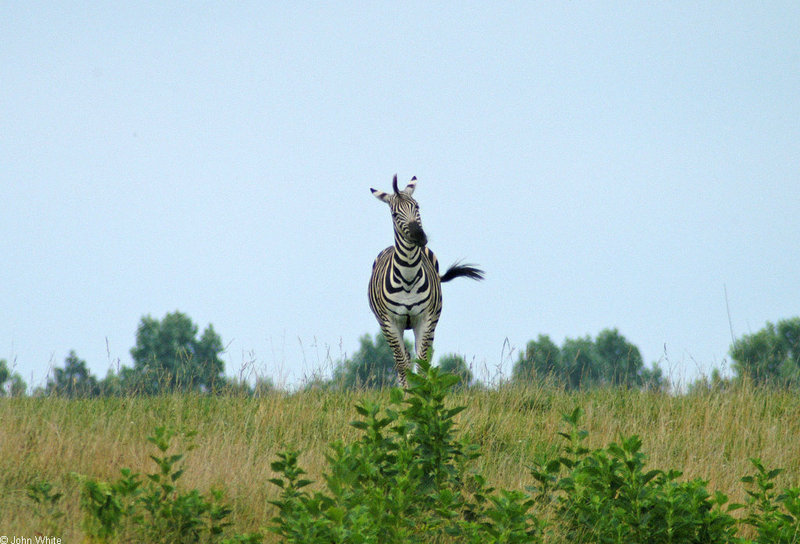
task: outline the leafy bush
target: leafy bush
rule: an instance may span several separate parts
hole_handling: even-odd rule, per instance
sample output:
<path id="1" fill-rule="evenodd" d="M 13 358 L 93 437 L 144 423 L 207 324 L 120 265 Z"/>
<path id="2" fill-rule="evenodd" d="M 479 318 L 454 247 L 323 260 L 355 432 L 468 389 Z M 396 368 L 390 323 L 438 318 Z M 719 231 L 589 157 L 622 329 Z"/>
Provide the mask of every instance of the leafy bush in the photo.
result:
<path id="1" fill-rule="evenodd" d="M 127 468 L 121 469 L 121 477 L 111 483 L 82 476 L 77 477 L 82 481 L 81 506 L 85 513 L 84 528 L 93 542 L 140 541 L 154 543 L 183 543 L 216 542 L 221 540 L 225 527 L 231 525 L 227 518 L 232 510 L 223 502 L 221 490 L 211 490 L 209 497 L 194 489 L 186 491 L 179 489 L 177 483 L 184 471 L 181 465 L 184 458 L 184 453 L 167 454 L 176 431 L 158 426 L 148 440 L 156 446 L 161 455 L 150 455 L 158 467 L 157 471 L 146 475 L 145 480 Z M 260 535 L 237 535 L 221 542 L 261 542 Z M 191 439 L 195 434 L 189 431 L 184 437 Z M 190 450 L 194 447 L 190 442 L 186 449 Z"/>
<path id="2" fill-rule="evenodd" d="M 641 451 L 642 442 L 638 436 L 623 437 L 619 443 L 613 442 L 604 448 L 590 450 L 583 445 L 587 432 L 577 429 L 581 411 L 576 408 L 565 420 L 570 426 L 570 432 L 559 433 L 568 441 L 561 457 L 542 461 L 532 472 L 538 484 L 531 490 L 538 495 L 540 502 L 554 509 L 562 532 L 570 541 L 600 543 L 722 543 L 735 542 L 735 519 L 721 509 L 729 499 L 719 491 L 712 497 L 706 489 L 706 482 L 698 479 L 678 483 L 679 471 L 645 470 L 646 456 Z"/>
<path id="3" fill-rule="evenodd" d="M 764 467 L 760 459 L 755 458 L 750 460 L 756 469 L 756 474 L 743 477 L 742 481 L 752 488 L 747 490 L 748 498 L 747 506 L 749 511 L 744 523 L 756 529 L 757 533 L 756 544 L 795 544 L 800 543 L 800 487 L 786 489 L 779 493 L 775 491 L 774 479 L 781 473 L 782 469 L 769 470 Z M 746 505 L 733 505 L 735 509 Z"/>
<path id="4" fill-rule="evenodd" d="M 37 481 L 27 486 L 27 497 L 34 502 L 34 509 L 37 517 L 43 520 L 46 530 L 51 534 L 55 534 L 58 520 L 64 516 L 64 512 L 60 508 L 59 503 L 63 497 L 63 492 L 54 492 L 54 487 L 49 481 Z"/>
<path id="5" fill-rule="evenodd" d="M 282 490 L 274 504 L 280 509 L 271 530 L 293 543 L 379 542 L 383 543 L 432 542 L 503 543 L 541 542 L 543 523 L 530 513 L 533 501 L 520 491 L 493 491 L 479 474 L 469 469 L 470 462 L 479 456 L 474 446 L 456 438 L 454 418 L 464 407 L 446 408 L 444 401 L 447 391 L 460 379 L 430 366 L 428 361 L 419 361 L 419 374 L 410 373 L 408 395 L 397 389 L 391 392 L 390 407 L 383 410 L 375 403 L 364 402 L 355 407 L 361 418 L 350 424 L 362 432 L 361 439 L 351 444 L 334 443 L 328 456 L 329 471 L 325 476 L 325 491 L 310 492 L 305 489 L 311 482 L 302 476 L 306 473 L 298 466 L 298 451 L 284 451 L 271 466 L 280 476 L 270 480 Z"/>

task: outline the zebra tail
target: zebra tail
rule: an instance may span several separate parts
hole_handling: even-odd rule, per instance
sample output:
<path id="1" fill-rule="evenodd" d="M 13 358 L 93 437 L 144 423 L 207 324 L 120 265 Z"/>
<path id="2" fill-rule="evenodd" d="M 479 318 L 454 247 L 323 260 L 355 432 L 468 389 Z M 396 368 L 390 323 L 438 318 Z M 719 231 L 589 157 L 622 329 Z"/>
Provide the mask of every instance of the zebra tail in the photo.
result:
<path id="1" fill-rule="evenodd" d="M 484 280 L 484 271 L 473 265 L 467 264 L 462 265 L 457 262 L 448 268 L 448 270 L 440 278 L 440 282 L 446 282 L 458 277 L 465 277 L 476 280 Z"/>

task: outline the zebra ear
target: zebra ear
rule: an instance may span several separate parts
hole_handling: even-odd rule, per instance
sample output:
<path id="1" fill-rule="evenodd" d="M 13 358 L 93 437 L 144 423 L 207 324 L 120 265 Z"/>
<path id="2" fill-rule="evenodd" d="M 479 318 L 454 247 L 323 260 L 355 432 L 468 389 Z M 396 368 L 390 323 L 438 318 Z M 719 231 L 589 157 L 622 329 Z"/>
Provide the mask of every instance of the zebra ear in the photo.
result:
<path id="1" fill-rule="evenodd" d="M 384 192 L 372 188 L 370 189 L 373 195 L 380 200 L 386 203 L 389 203 L 390 199 L 390 195 Z"/>
<path id="2" fill-rule="evenodd" d="M 399 194 L 400 191 L 398 190 L 397 179 L 397 174 L 395 174 L 393 178 L 393 189 L 395 194 Z"/>
<path id="3" fill-rule="evenodd" d="M 411 196 L 412 195 L 414 191 L 416 186 L 417 180 L 416 176 L 414 176 L 406 187 L 403 191 L 403 192 L 409 196 Z"/>

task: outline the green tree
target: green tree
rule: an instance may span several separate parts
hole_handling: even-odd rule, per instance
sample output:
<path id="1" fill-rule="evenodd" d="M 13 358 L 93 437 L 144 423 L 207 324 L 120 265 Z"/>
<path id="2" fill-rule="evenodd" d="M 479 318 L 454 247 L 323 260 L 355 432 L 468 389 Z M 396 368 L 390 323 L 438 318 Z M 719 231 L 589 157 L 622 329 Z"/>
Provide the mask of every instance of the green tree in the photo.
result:
<path id="1" fill-rule="evenodd" d="M 135 365 L 131 371 L 123 370 L 120 374 L 124 389 L 149 394 L 155 394 L 163 391 L 184 390 L 212 391 L 224 384 L 223 372 L 224 364 L 218 355 L 224 350 L 221 338 L 214 330 L 213 325 L 208 325 L 199 339 L 197 338 L 198 328 L 187 315 L 177 311 L 168 314 L 160 321 L 149 316 L 142 317 L 136 333 L 136 346 L 130 350 Z"/>
<path id="2" fill-rule="evenodd" d="M 439 359 L 438 367 L 443 371 L 458 376 L 460 379 L 456 387 L 467 387 L 473 383 L 473 374 L 466 363 L 465 359 L 461 356 L 456 354 L 450 354 L 444 356 Z"/>
<path id="3" fill-rule="evenodd" d="M 576 339 L 566 338 L 560 349 L 547 335 L 539 335 L 537 339 L 530 341 L 515 363 L 512 376 L 515 381 L 536 380 L 554 382 L 572 390 L 597 386 L 634 387 L 645 387 L 649 389 L 664 390 L 669 385 L 660 368 L 656 364 L 650 369 L 644 367 L 642 356 L 638 348 L 627 340 L 617 329 L 603 329 L 594 340 L 588 336 Z"/>
<path id="4" fill-rule="evenodd" d="M 789 362 L 796 366 L 800 366 L 800 316 L 794 318 L 786 319 L 779 322 L 777 328 L 779 338 L 786 351 L 786 355 Z"/>
<path id="5" fill-rule="evenodd" d="M 24 395 L 27 389 L 27 386 L 19 374 L 10 370 L 5 359 L 0 359 L 0 398 L 7 395 L 14 396 L 20 396 Z"/>
<path id="6" fill-rule="evenodd" d="M 394 386 L 397 382 L 397 373 L 394 366 L 394 360 L 392 351 L 383 334 L 377 332 L 374 342 L 368 333 L 360 338 L 360 346 L 352 358 L 339 362 L 334 370 L 332 386 L 346 389 L 361 388 L 382 388 Z M 406 339 L 405 344 L 407 350 L 412 353 L 413 346 Z"/>
<path id="7" fill-rule="evenodd" d="M 84 398 L 97 396 L 100 391 L 97 379 L 89 372 L 86 362 L 78 357 L 73 349 L 65 359 L 64 368 L 53 368 L 53 378 L 47 380 L 46 393 L 73 398 L 77 397 Z"/>
<path id="8" fill-rule="evenodd" d="M 126 394 L 126 391 L 123 384 L 123 376 L 124 371 L 133 372 L 129 367 L 121 367 L 119 373 L 115 373 L 113 369 L 109 369 L 105 378 L 98 381 L 98 388 L 100 392 L 100 396 L 122 396 Z"/>
<path id="9" fill-rule="evenodd" d="M 733 380 L 723 376 L 719 369 L 715 368 L 712 371 L 711 376 L 703 375 L 688 386 L 688 394 L 702 394 L 712 392 L 720 392 L 731 388 L 733 384 Z"/>
<path id="10" fill-rule="evenodd" d="M 639 350 L 636 346 L 629 342 L 616 329 L 606 329 L 600 332 L 595 341 L 597 355 L 602 366 L 601 370 L 602 380 L 614 386 L 636 387 L 642 385 L 643 360 Z"/>
<path id="11" fill-rule="evenodd" d="M 730 355 L 734 361 L 733 368 L 739 378 L 747 377 L 757 384 L 782 385 L 797 386 L 800 382 L 800 316 L 780 321 L 777 325 L 768 322 L 764 328 L 752 334 L 746 335 L 735 341 L 730 350 Z"/>
<path id="12" fill-rule="evenodd" d="M 568 389 L 574 389 L 585 388 L 601 384 L 603 370 L 595 344 L 588 335 L 586 337 L 574 339 L 567 338 L 562 346 L 561 355 Z"/>
<path id="13" fill-rule="evenodd" d="M 640 374 L 640 382 L 638 385 L 642 388 L 648 390 L 666 392 L 670 389 L 670 380 L 664 376 L 663 371 L 657 363 L 654 363 L 651 368 L 643 367 Z"/>
<path id="14" fill-rule="evenodd" d="M 524 352 L 521 352 L 511 374 L 514 380 L 528 380 L 533 378 L 563 381 L 564 377 L 564 371 L 561 360 L 561 352 L 558 346 L 551 340 L 549 336 L 540 334 L 537 339 L 529 341 Z"/>
<path id="15" fill-rule="evenodd" d="M 267 396 L 273 393 L 277 390 L 273 380 L 271 378 L 264 376 L 259 376 L 256 380 L 253 390 L 252 394 L 257 397 Z"/>

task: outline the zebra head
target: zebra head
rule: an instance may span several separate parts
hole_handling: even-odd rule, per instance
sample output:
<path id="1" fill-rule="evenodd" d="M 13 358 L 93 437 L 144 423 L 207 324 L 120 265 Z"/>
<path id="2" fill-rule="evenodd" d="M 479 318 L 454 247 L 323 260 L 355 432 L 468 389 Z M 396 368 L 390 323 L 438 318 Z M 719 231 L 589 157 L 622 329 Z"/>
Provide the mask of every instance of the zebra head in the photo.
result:
<path id="1" fill-rule="evenodd" d="M 393 180 L 393 195 L 371 188 L 373 195 L 390 206 L 393 220 L 395 233 L 408 245 L 421 247 L 427 245 L 427 238 L 421 224 L 418 204 L 412 197 L 418 179 L 414 176 L 402 192 L 398 188 L 396 174 Z"/>

